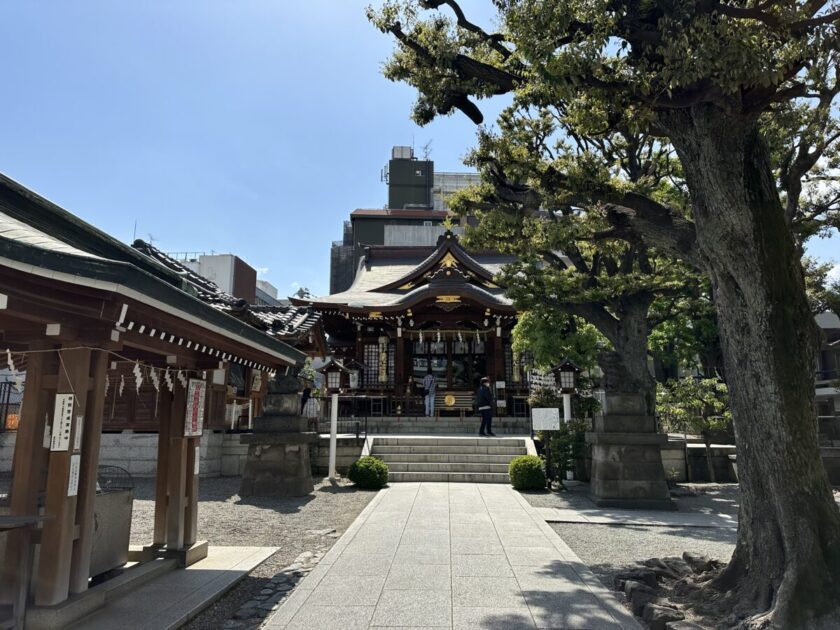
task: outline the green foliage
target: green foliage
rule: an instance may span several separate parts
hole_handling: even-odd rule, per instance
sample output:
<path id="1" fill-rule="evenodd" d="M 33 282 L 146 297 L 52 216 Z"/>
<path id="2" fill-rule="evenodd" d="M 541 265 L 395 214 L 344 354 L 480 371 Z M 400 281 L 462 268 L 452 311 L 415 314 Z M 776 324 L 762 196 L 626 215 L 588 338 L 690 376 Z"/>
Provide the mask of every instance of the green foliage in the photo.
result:
<path id="1" fill-rule="evenodd" d="M 312 358 L 308 356 L 305 360 L 304 364 L 298 373 L 298 377 L 305 379 L 314 383 L 316 374 L 312 366 Z"/>
<path id="2" fill-rule="evenodd" d="M 672 380 L 663 385 L 659 384 L 657 388 L 657 411 L 663 432 L 699 433 L 711 430 L 723 430 L 729 426 L 732 418 L 729 406 L 729 396 L 726 384 L 717 379 L 698 379 L 688 377 L 677 380 Z"/>
<path id="3" fill-rule="evenodd" d="M 514 488 L 518 490 L 536 490 L 545 488 L 546 482 L 542 461 L 539 457 L 532 455 L 521 455 L 512 459 L 509 464 L 509 474 L 511 482 Z"/>
<path id="4" fill-rule="evenodd" d="M 604 347 L 608 343 L 590 323 L 553 308 L 546 308 L 536 305 L 531 309 L 520 313 L 513 331 L 513 350 L 518 352 L 529 351 L 533 353 L 536 366 L 543 369 L 548 369 L 557 365 L 567 357 L 582 369 L 588 369 L 595 366 L 599 347 Z"/>
<path id="5" fill-rule="evenodd" d="M 840 279 L 831 280 L 829 275 L 834 265 L 830 263 L 820 263 L 806 256 L 803 260 L 805 275 L 806 292 L 812 312 L 816 314 L 830 311 L 840 315 Z"/>
<path id="6" fill-rule="evenodd" d="M 350 468 L 348 474 L 348 478 L 361 488 L 368 489 L 379 489 L 383 487 L 387 484 L 389 470 L 387 465 L 384 461 L 372 456 L 364 456 L 353 463 Z"/>
<path id="7" fill-rule="evenodd" d="M 550 449 L 551 465 L 553 472 L 558 475 L 561 482 L 564 478 L 566 470 L 575 470 L 575 462 L 584 458 L 588 452 L 588 446 L 585 440 L 585 433 L 592 429 L 588 420 L 576 418 L 570 421 L 560 423 L 560 429 L 556 431 L 543 431 L 538 434 L 540 441 Z"/>

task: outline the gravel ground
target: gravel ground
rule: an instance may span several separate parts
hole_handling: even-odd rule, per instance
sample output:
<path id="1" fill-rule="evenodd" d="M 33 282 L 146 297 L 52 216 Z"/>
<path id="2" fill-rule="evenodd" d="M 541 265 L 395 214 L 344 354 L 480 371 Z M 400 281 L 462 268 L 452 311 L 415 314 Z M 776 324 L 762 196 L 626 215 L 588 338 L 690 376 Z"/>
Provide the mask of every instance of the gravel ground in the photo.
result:
<path id="1" fill-rule="evenodd" d="M 278 551 L 255 569 L 231 591 L 189 623 L 186 628 L 199 630 L 220 628 L 241 605 L 259 593 L 270 579 L 305 551 L 327 550 L 355 519 L 377 492 L 358 489 L 346 483 L 331 484 L 327 479 L 316 484 L 314 492 L 306 497 L 284 499 L 264 498 L 242 498 L 238 496 L 240 477 L 201 479 L 199 486 L 198 530 L 200 539 L 205 539 L 212 545 L 235 546 L 266 546 L 279 547 Z M 154 479 L 139 479 L 136 486 L 131 535 L 131 544 L 147 544 L 152 540 L 154 511 Z M 326 534 L 317 530 L 334 530 L 335 533 Z"/>
<path id="2" fill-rule="evenodd" d="M 560 523 L 551 523 L 552 528 L 592 570 L 609 589 L 613 589 L 613 578 L 616 573 L 652 557 L 681 556 L 683 551 L 709 556 L 727 562 L 734 549 L 737 531 L 726 528 L 654 527 Z M 675 496 L 679 511 L 690 512 L 737 514 L 739 495 L 737 484 L 685 484 L 679 486 L 676 493 L 683 496 Z M 541 507 L 576 508 L 581 509 L 595 507 L 588 497 L 588 484 L 580 484 L 563 493 L 522 493 L 532 506 Z"/>

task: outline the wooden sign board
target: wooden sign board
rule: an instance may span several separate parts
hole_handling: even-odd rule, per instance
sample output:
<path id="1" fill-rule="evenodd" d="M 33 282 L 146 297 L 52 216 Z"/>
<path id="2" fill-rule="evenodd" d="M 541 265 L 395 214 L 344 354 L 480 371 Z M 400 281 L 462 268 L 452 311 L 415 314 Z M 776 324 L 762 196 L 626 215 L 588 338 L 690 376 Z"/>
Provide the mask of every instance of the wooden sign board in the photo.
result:
<path id="1" fill-rule="evenodd" d="M 558 408 L 532 408 L 532 425 L 533 429 L 538 431 L 543 430 L 559 430 L 560 426 L 560 414 Z"/>
<path id="2" fill-rule="evenodd" d="M 67 495 L 68 497 L 77 496 L 79 483 L 80 471 L 80 465 L 81 455 L 77 453 L 70 456 L 70 464 Z"/>
<path id="3" fill-rule="evenodd" d="M 70 393 L 56 394 L 55 401 L 50 449 L 52 451 L 68 451 L 70 444 L 70 437 L 73 421 L 74 394 Z"/>
<path id="4" fill-rule="evenodd" d="M 193 437 L 202 436 L 206 393 L 206 381 L 198 379 L 190 379 L 188 383 L 185 420 L 184 429 L 184 437 Z"/>

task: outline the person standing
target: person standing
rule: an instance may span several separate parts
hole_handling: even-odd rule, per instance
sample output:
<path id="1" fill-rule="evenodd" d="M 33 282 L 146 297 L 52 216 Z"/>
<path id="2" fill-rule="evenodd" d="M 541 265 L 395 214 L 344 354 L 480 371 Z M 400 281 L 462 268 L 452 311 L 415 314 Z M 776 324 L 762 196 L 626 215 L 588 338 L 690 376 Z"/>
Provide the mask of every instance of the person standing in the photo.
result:
<path id="1" fill-rule="evenodd" d="M 481 418 L 481 423 L 479 431 L 479 435 L 484 436 L 496 436 L 492 431 L 492 421 L 493 395 L 489 385 L 490 382 L 488 377 L 482 377 L 479 388 L 476 394 L 476 407 Z"/>
<path id="2" fill-rule="evenodd" d="M 425 416 L 430 417 L 434 416 L 435 397 L 436 379 L 430 367 L 422 383 L 425 406 Z"/>

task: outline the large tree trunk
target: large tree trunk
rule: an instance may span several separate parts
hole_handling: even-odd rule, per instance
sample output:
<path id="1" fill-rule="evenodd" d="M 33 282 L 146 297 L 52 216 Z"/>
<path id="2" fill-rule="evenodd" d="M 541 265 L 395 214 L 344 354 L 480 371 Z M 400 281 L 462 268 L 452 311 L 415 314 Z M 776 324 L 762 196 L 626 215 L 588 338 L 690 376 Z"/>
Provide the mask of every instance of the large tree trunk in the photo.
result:
<path id="1" fill-rule="evenodd" d="M 627 393 L 642 394 L 645 399 L 648 415 L 653 416 L 655 412 L 656 383 L 649 369 L 647 346 L 650 330 L 648 322 L 648 311 L 652 302 L 652 296 L 638 294 L 632 298 L 624 300 L 617 308 L 615 314 L 617 322 L 606 334 L 613 346 L 613 350 L 599 353 L 598 362 L 603 374 L 601 384 L 606 393 Z"/>
<path id="2" fill-rule="evenodd" d="M 739 617 L 754 615 L 743 623 L 747 627 L 802 628 L 838 627 L 840 623 L 840 516 L 819 454 L 814 406 L 814 362 L 818 331 L 806 300 L 800 261 L 773 182 L 766 150 L 753 119 L 745 118 L 740 124 L 711 106 L 697 106 L 693 110 L 670 113 L 662 119 L 682 161 L 691 194 L 699 247 L 713 286 L 736 436 L 741 505 L 737 545 L 730 563 L 717 584 Z"/>

